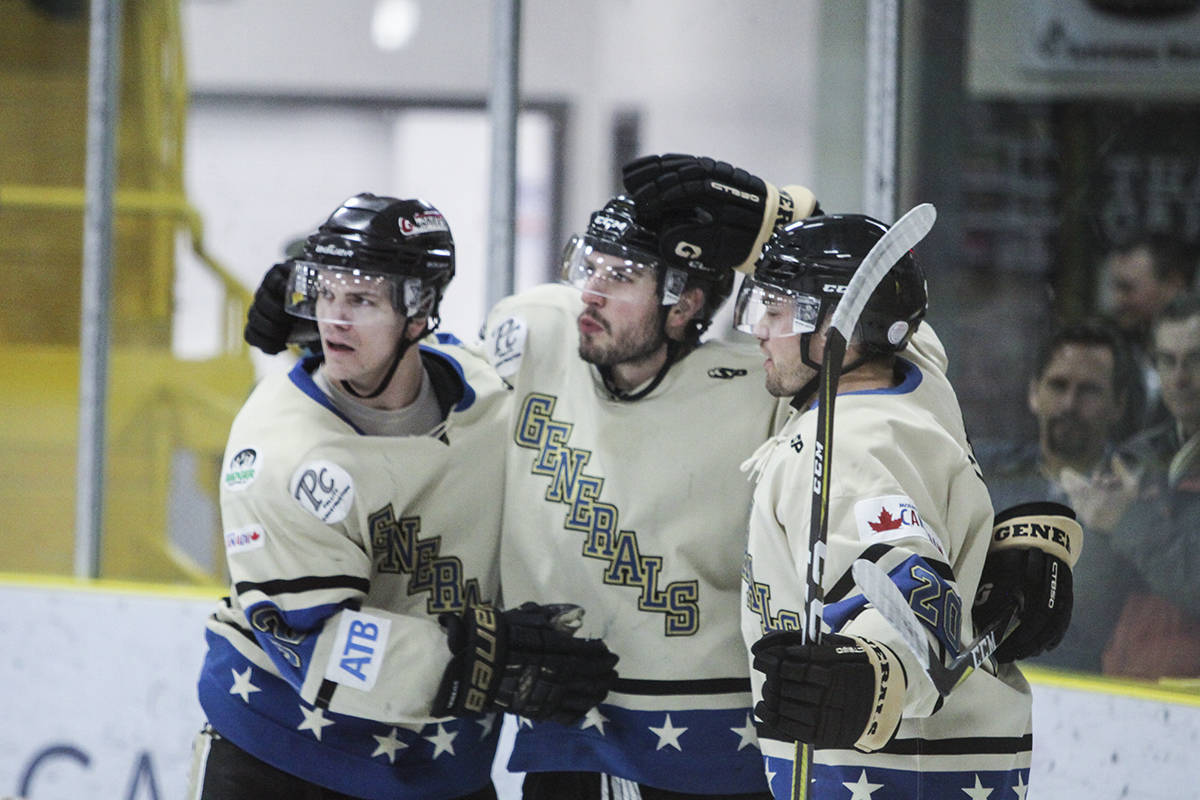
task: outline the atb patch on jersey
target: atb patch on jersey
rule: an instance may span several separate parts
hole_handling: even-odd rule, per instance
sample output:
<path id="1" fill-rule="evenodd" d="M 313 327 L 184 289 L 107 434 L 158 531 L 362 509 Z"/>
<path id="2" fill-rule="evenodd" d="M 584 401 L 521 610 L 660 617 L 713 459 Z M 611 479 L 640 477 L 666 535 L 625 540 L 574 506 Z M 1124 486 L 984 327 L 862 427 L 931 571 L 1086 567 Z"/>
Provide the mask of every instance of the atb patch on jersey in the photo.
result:
<path id="1" fill-rule="evenodd" d="M 331 461 L 319 460 L 302 465 L 295 471 L 289 484 L 289 490 L 294 500 L 307 512 L 327 523 L 332 524 L 340 522 L 348 516 L 354 497 L 354 486 L 350 475 L 341 467 Z"/>
<path id="2" fill-rule="evenodd" d="M 326 669 L 325 677 L 333 682 L 365 691 L 372 689 L 378 678 L 390 631 L 390 619 L 349 610 L 342 610 L 337 633 Z"/>
<path id="3" fill-rule="evenodd" d="M 222 476 L 222 484 L 228 491 L 242 491 L 252 484 L 262 469 L 262 460 L 260 452 L 255 448 L 249 447 L 240 450 L 230 457 Z"/>
<path id="4" fill-rule="evenodd" d="M 498 324 L 489 332 L 486 344 L 487 357 L 498 374 L 503 378 L 511 377 L 518 371 L 524 352 L 527 336 L 527 327 L 524 319 L 517 317 L 509 317 Z"/>
<path id="5" fill-rule="evenodd" d="M 945 555 L 945 550 L 939 538 L 922 520 L 914 502 L 905 495 L 889 495 L 858 501 L 854 508 L 856 522 L 860 540 L 867 542 L 892 541 L 917 536 L 924 538 L 931 542 L 940 554 Z"/>

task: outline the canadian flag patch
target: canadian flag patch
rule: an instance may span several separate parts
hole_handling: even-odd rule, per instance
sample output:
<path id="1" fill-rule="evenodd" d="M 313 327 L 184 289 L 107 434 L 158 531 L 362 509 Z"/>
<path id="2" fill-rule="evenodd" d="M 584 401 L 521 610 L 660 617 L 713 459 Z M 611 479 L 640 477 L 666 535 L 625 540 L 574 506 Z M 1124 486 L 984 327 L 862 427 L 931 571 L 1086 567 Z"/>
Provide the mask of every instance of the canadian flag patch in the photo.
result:
<path id="1" fill-rule="evenodd" d="M 889 541 L 914 536 L 920 536 L 929 540 L 941 554 L 945 555 L 944 547 L 937 536 L 923 521 L 914 502 L 905 495 L 889 495 L 858 501 L 854 508 L 857 528 L 860 540 L 867 542 Z"/>
<path id="2" fill-rule="evenodd" d="M 225 532 L 225 545 L 227 553 L 232 554 L 260 548 L 264 546 L 266 538 L 264 528 L 259 525 L 252 525 Z"/>

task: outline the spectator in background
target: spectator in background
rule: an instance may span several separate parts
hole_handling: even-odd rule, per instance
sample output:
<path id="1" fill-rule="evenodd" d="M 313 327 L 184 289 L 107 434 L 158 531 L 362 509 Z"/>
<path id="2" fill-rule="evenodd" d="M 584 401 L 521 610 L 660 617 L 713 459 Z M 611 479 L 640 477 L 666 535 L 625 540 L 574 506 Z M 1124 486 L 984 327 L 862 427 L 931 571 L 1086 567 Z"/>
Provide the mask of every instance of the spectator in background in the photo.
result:
<path id="1" fill-rule="evenodd" d="M 1200 516 L 1200 296 L 1187 292 L 1171 301 L 1152 325 L 1151 352 L 1170 419 L 1123 442 L 1108 472 L 1096 476 L 1074 492 L 1079 517 L 1095 532 L 1085 548 L 1106 541 L 1132 563 L 1146 590 L 1129 595 L 1113 637 L 1104 654 L 1103 669 L 1109 674 L 1146 678 L 1200 676 Z"/>
<path id="2" fill-rule="evenodd" d="M 1050 500 L 1074 506 L 1074 499 L 1063 486 L 1063 473 L 1086 476 L 1105 470 L 1120 434 L 1119 422 L 1136 387 L 1136 372 L 1128 345 L 1114 324 L 1095 319 L 1059 327 L 1039 349 L 1028 389 L 1028 405 L 1037 422 L 1038 441 L 997 448 L 980 447 L 978 453 L 995 509 L 1002 509 L 1027 501 Z M 1036 659 L 1036 664 L 1099 672 L 1102 652 L 1120 614 L 1127 590 L 1129 567 L 1104 537 L 1086 536 L 1082 554 L 1073 571 L 1075 604 L 1070 626 L 1058 647 Z"/>
<path id="3" fill-rule="evenodd" d="M 1161 393 L 1149 350 L 1149 337 L 1152 322 L 1173 298 L 1193 288 L 1197 269 L 1196 253 L 1179 239 L 1159 234 L 1140 236 L 1110 251 L 1104 261 L 1103 267 L 1112 315 L 1133 346 L 1135 359 L 1142 372 L 1145 385 L 1144 399 L 1135 395 L 1133 399 L 1139 407 L 1131 408 L 1132 422 L 1139 430 L 1166 420 L 1167 413 L 1161 402 Z"/>

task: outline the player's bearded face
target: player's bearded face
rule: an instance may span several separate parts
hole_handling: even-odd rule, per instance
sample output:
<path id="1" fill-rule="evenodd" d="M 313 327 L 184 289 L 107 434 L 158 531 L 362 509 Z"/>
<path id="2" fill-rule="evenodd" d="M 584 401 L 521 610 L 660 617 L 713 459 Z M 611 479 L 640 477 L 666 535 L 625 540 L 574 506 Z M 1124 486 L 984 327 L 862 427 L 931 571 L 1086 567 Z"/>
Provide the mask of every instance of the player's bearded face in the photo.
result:
<path id="1" fill-rule="evenodd" d="M 579 355 L 581 359 L 598 366 L 613 366 L 619 364 L 642 361 L 655 355 L 665 344 L 666 339 L 663 327 L 665 310 L 658 300 L 656 286 L 652 276 L 646 276 L 628 294 L 603 296 L 583 289 L 584 308 L 577 321 L 580 336 Z"/>

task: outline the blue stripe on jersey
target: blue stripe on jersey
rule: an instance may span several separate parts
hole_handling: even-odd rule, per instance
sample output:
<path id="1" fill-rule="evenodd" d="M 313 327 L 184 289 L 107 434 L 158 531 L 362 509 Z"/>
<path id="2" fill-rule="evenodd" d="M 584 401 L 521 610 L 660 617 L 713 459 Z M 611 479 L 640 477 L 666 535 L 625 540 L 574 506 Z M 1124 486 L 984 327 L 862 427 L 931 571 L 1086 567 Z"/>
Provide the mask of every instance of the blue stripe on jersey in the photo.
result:
<path id="1" fill-rule="evenodd" d="M 604 773 L 678 792 L 705 794 L 736 794 L 766 791 L 761 755 L 757 746 L 750 711 L 746 708 L 706 710 L 639 711 L 603 704 L 589 713 L 582 722 L 569 726 L 548 722 L 534 723 L 521 719 L 508 767 L 512 771 L 579 771 Z"/>
<path id="2" fill-rule="evenodd" d="M 206 630 L 208 649 L 199 680 L 199 700 L 209 722 L 221 735 L 255 757 L 293 775 L 346 794 L 363 798 L 457 797 L 469 794 L 488 784 L 500 728 L 498 715 L 477 719 L 450 719 L 428 724 L 392 724 L 343 715 L 309 706 L 286 683 L 250 662 L 221 635 Z"/>
<path id="3" fill-rule="evenodd" d="M 334 405 L 331 399 L 318 388 L 312 378 L 312 373 L 317 368 L 323 357 L 319 355 L 312 355 L 304 358 L 296 363 L 288 374 L 291 380 L 303 393 L 341 419 L 357 433 L 365 435 L 363 431 L 357 426 Z"/>
<path id="4" fill-rule="evenodd" d="M 812 766 L 813 785 L 809 796 L 820 798 L 873 797 L 882 798 L 907 798 L 911 800 L 940 800 L 957 797 L 980 797 L 1001 798 L 1024 797 L 1029 778 L 1029 769 L 1018 769 L 987 771 L 914 771 L 857 766 L 834 766 L 817 763 Z M 774 798 L 792 799 L 793 760 L 764 756 L 764 761 Z"/>
<path id="5" fill-rule="evenodd" d="M 963 602 L 957 592 L 939 572 L 923 558 L 914 554 L 888 573 L 922 624 L 931 631 L 952 656 L 957 656 L 961 635 Z"/>

